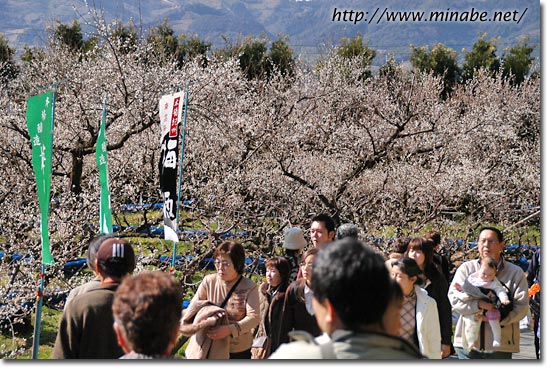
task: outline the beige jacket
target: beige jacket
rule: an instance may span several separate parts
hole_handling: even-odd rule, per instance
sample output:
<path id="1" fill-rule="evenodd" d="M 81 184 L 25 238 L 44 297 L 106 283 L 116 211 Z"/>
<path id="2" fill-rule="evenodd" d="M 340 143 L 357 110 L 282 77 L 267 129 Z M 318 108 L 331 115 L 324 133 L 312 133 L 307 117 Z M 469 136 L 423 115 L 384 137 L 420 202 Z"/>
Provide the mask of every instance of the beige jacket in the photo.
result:
<path id="1" fill-rule="evenodd" d="M 258 326 L 260 319 L 260 311 L 258 291 L 257 285 L 250 279 L 243 277 L 228 301 L 224 309 L 227 314 L 230 336 L 229 353 L 236 353 L 248 350 L 252 347 L 253 336 L 252 332 L 254 328 Z M 225 282 L 218 277 L 217 274 L 211 274 L 204 277 L 193 298 L 185 314 L 194 316 L 191 311 L 197 307 L 197 302 L 204 301 L 211 302 L 216 305 L 220 305 L 224 300 L 228 293 L 235 283 L 235 281 Z"/>
<path id="2" fill-rule="evenodd" d="M 496 277 L 501 281 L 509 288 L 513 295 L 513 309 L 506 318 L 501 321 L 501 346 L 495 348 L 492 346 L 493 336 L 492 331 L 488 323 L 484 323 L 484 330 L 480 337 L 473 343 L 477 350 L 488 352 L 520 352 L 520 336 L 519 321 L 528 314 L 529 306 L 529 301 L 527 280 L 525 274 L 521 268 L 514 264 L 503 260 L 502 257 Z M 463 340 L 462 336 L 465 334 L 465 322 L 463 317 L 469 315 L 478 314 L 482 312 L 478 307 L 478 300 L 463 301 L 457 296 L 457 292 L 454 286 L 457 282 L 461 287 L 469 275 L 477 271 L 479 267 L 478 259 L 464 262 L 457 270 L 449 288 L 448 295 L 453 311 L 459 312 L 460 316 L 455 329 L 454 345 L 461 348 Z"/>
<path id="3" fill-rule="evenodd" d="M 230 335 L 220 340 L 213 340 L 207 337 L 207 332 L 208 328 L 204 328 L 191 337 L 185 352 L 186 359 L 229 359 Z M 190 323 L 198 323 L 219 312 L 225 310 L 205 300 L 200 300 L 191 303 L 189 306 L 190 309 L 184 309 L 181 321 L 181 327 Z M 228 325 L 228 321 L 227 314 L 217 322 L 217 325 Z"/>

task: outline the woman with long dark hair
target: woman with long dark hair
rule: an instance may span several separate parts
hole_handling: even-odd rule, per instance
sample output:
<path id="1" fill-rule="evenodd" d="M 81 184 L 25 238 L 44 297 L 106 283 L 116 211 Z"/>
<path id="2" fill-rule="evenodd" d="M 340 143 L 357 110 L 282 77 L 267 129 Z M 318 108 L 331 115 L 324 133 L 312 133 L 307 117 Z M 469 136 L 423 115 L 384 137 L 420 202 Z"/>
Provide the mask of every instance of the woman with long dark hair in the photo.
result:
<path id="1" fill-rule="evenodd" d="M 437 305 L 436 301 L 428 295 L 427 291 L 419 286 L 424 283 L 421 276 L 422 271 L 415 261 L 407 257 L 392 260 L 391 265 L 391 276 L 401 287 L 404 297 L 404 301 L 401 308 L 401 328 L 399 336 L 416 345 L 420 350 L 422 354 L 430 359 L 441 359 L 441 339 Z"/>
<path id="2" fill-rule="evenodd" d="M 313 261 L 319 249 L 313 248 L 306 251 L 301 260 L 301 277 L 290 284 L 286 293 L 281 324 L 280 343 L 287 343 L 290 341 L 289 332 L 293 330 L 302 330 L 307 332 L 314 336 L 320 336 L 322 332 L 316 321 L 312 303 L 313 295 L 311 288 L 311 278 Z"/>
<path id="3" fill-rule="evenodd" d="M 452 316 L 451 305 L 447 295 L 449 285 L 443 274 L 439 270 L 433 261 L 434 247 L 434 243 L 431 239 L 427 239 L 422 237 L 418 237 L 412 239 L 409 243 L 406 255 L 415 260 L 423 273 L 424 282 L 422 286 L 437 303 L 441 337 L 441 352 L 442 358 L 448 357 L 451 353 L 452 327 Z"/>

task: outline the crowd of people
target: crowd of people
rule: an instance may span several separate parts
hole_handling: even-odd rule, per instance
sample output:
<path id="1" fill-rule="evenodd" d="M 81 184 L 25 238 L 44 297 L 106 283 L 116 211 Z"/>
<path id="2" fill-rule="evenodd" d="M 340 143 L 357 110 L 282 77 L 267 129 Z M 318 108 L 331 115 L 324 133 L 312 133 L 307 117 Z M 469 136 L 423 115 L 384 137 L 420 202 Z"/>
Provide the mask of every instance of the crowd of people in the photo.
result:
<path id="1" fill-rule="evenodd" d="M 283 246 L 284 254 L 267 258 L 265 280 L 259 285 L 244 275 L 245 251 L 241 243 L 230 241 L 221 242 L 214 251 L 216 273 L 205 275 L 186 309 L 182 308 L 183 290 L 172 274 L 159 271 L 144 271 L 134 274 L 135 258 L 133 249 L 129 242 L 114 235 L 99 236 L 90 243 L 86 261 L 96 276 L 92 281 L 73 290 L 62 314 L 53 354 L 54 359 L 151 359 L 174 358 L 199 359 L 364 359 L 371 360 L 446 359 L 456 352 L 458 359 L 511 359 L 513 353 L 519 352 L 520 336 L 519 321 L 528 314 L 530 298 L 535 328 L 535 350 L 540 358 L 540 251 L 533 260 L 528 275 L 518 266 L 504 259 L 505 236 L 495 227 L 482 227 L 478 237 L 478 258 L 463 262 L 452 275 L 449 260 L 438 252 L 441 242 L 441 235 L 435 231 L 422 236 L 396 238 L 389 255 L 382 255 L 360 239 L 360 229 L 350 222 L 336 227 L 331 216 L 320 214 L 311 219 L 307 243 L 304 229 L 296 227 L 285 230 Z M 185 349 L 180 351 L 179 337 L 189 339 Z M 453 334 L 453 313 L 459 314 Z"/>

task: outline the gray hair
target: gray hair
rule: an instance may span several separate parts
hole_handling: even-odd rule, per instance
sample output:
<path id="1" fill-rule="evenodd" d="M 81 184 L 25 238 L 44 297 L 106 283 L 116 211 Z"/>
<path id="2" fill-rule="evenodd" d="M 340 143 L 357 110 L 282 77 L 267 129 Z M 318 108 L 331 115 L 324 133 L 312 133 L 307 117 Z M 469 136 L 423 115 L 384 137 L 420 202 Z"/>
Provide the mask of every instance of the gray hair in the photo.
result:
<path id="1" fill-rule="evenodd" d="M 337 240 L 349 237 L 356 239 L 358 238 L 359 230 L 358 226 L 352 223 L 345 223 L 340 225 L 337 229 L 336 234 L 336 238 Z"/>

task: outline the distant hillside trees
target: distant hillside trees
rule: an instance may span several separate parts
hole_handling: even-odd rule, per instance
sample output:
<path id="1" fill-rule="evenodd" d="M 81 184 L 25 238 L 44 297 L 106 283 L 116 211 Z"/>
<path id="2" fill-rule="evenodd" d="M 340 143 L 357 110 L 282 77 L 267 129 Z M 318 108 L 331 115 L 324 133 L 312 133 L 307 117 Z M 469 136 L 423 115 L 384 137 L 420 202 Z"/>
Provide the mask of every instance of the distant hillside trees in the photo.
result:
<path id="1" fill-rule="evenodd" d="M 519 42 L 513 47 L 508 49 L 503 61 L 503 71 L 506 76 L 511 74 L 513 77 L 512 83 L 519 84 L 529 75 L 534 59 L 531 55 L 534 51 L 534 47 L 528 45 L 528 38 L 526 38 Z"/>
<path id="2" fill-rule="evenodd" d="M 14 58 L 15 50 L 8 45 L 8 40 L 0 33 L 0 84 L 6 83 L 9 80 L 15 78 L 17 71 L 17 66 L 15 65 Z"/>
<path id="3" fill-rule="evenodd" d="M 292 48 L 287 45 L 287 37 L 280 37 L 275 41 L 271 43 L 270 50 L 268 47 L 269 40 L 265 37 L 258 37 L 248 36 L 243 41 L 237 40 L 234 44 L 225 38 L 227 45 L 223 48 L 216 50 L 213 54 L 214 57 L 226 61 L 231 60 L 238 61 L 241 69 L 249 80 L 258 79 L 269 79 L 276 71 L 285 76 L 290 76 L 294 74 L 295 62 Z"/>
<path id="4" fill-rule="evenodd" d="M 376 55 L 376 51 L 368 46 L 364 41 L 360 33 L 351 39 L 347 38 L 341 38 L 341 43 L 336 52 L 340 57 L 347 59 L 352 59 L 357 58 L 359 65 L 364 71 L 361 76 L 361 78 L 368 78 L 372 76 L 372 72 L 369 68 Z"/>
<path id="5" fill-rule="evenodd" d="M 443 77 L 445 86 L 441 97 L 447 97 L 457 83 L 469 81 L 481 70 L 485 70 L 508 79 L 512 84 L 521 84 L 529 75 L 534 59 L 531 55 L 534 49 L 533 45 L 529 47 L 527 38 L 510 48 L 506 49 L 502 57 L 496 56 L 498 39 L 486 40 L 487 34 L 482 34 L 474 44 L 471 50 L 463 49 L 462 51 L 465 55 L 465 60 L 460 67 L 457 62 L 458 52 L 441 44 L 436 44 L 428 51 L 428 46 L 416 47 L 412 44 L 410 60 L 413 67 L 421 72 L 434 74 Z"/>
<path id="6" fill-rule="evenodd" d="M 410 60 L 414 68 L 415 68 L 422 72 L 429 73 L 431 72 L 438 76 L 441 76 L 444 82 L 444 88 L 442 92 L 442 97 L 447 97 L 451 92 L 455 85 L 459 80 L 461 75 L 461 69 L 458 64 L 457 59 L 458 53 L 450 48 L 446 48 L 444 44 L 439 43 L 432 47 L 432 49 L 428 52 L 428 46 L 418 47 L 418 48 L 411 45 L 411 53 Z"/>
<path id="7" fill-rule="evenodd" d="M 92 50 L 98 40 L 94 37 L 85 40 L 82 32 L 81 27 L 77 20 L 73 20 L 70 26 L 57 21 L 58 25 L 54 28 L 53 33 L 54 36 L 52 40 L 61 44 L 65 45 L 75 52 L 86 52 Z"/>

